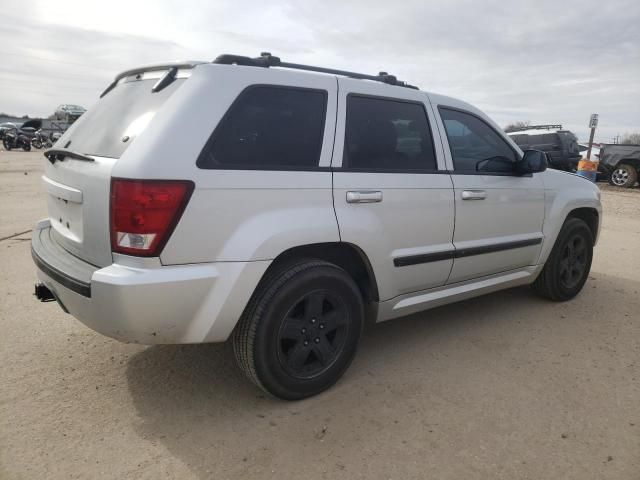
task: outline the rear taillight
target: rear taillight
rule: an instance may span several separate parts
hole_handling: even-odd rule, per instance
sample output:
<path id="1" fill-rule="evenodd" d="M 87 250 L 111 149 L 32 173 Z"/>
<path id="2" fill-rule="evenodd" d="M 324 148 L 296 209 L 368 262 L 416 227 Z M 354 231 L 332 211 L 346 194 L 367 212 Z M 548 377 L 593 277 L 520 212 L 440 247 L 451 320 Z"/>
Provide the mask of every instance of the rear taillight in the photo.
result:
<path id="1" fill-rule="evenodd" d="M 110 224 L 111 244 L 113 252 L 139 256 L 158 256 L 172 233 L 181 216 L 194 188 L 193 181 L 137 180 L 121 179 L 113 178 L 111 184 L 110 213 Z"/>

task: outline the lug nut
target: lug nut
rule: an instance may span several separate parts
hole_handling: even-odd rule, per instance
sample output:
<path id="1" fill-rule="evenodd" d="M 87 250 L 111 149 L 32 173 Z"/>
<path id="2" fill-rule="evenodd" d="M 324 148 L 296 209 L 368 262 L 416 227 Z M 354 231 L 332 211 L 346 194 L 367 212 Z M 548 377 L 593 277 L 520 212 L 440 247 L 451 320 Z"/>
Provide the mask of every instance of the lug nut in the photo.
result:
<path id="1" fill-rule="evenodd" d="M 308 346 L 309 342 L 305 340 L 304 343 L 303 341 L 304 346 Z"/>
<path id="2" fill-rule="evenodd" d="M 314 341 L 316 344 L 320 342 L 320 338 L 316 337 L 314 340 Z"/>
<path id="3" fill-rule="evenodd" d="M 311 321 L 312 324 L 315 324 L 317 320 L 316 318 L 312 318 Z"/>
<path id="4" fill-rule="evenodd" d="M 319 327 L 320 329 L 324 329 L 324 324 L 320 324 Z"/>
<path id="5" fill-rule="evenodd" d="M 305 334 L 307 332 L 306 328 L 302 328 L 301 331 L 302 334 Z"/>

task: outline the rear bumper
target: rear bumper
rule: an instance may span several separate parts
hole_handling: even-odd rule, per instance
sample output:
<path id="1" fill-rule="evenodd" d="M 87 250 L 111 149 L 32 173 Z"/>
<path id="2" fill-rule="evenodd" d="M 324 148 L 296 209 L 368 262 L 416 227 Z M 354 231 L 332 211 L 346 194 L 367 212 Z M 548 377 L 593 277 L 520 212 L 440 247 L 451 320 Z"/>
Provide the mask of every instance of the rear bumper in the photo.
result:
<path id="1" fill-rule="evenodd" d="M 170 266 L 162 266 L 158 259 L 139 259 L 132 257 L 118 256 L 112 265 L 102 268 L 95 267 L 72 255 L 55 243 L 50 234 L 51 227 L 44 221 L 35 228 L 32 243 L 32 255 L 36 264 L 38 277 L 53 293 L 64 309 L 93 330 L 125 342 L 152 344 L 198 343 L 224 341 L 231 333 L 252 293 L 270 262 L 224 262 Z"/>

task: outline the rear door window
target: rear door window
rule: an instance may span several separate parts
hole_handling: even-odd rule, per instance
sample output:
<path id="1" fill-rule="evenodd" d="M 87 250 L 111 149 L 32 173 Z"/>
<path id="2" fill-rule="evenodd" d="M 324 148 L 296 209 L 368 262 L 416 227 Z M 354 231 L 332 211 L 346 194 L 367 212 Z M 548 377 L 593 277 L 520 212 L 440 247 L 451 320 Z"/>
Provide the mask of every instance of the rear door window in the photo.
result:
<path id="1" fill-rule="evenodd" d="M 326 91 L 302 88 L 271 86 L 253 86 L 242 92 L 225 115 L 207 143 L 197 162 L 198 167 L 206 169 L 306 169 L 318 166 L 321 152 L 324 129 L 327 95 Z"/>
<path id="2" fill-rule="evenodd" d="M 68 148 L 84 154 L 115 158 L 119 158 L 133 141 L 139 135 L 145 130 L 156 113 L 170 96 L 183 84 L 186 78 L 178 78 L 166 87 L 157 92 L 153 93 L 152 88 L 158 81 L 157 73 L 152 79 L 143 75 L 141 79 L 133 77 L 122 81 L 79 118 L 59 140 L 56 146 Z"/>
<path id="3" fill-rule="evenodd" d="M 343 163 L 343 168 L 354 169 L 392 171 L 433 171 L 437 169 L 433 140 L 423 104 L 396 100 L 383 99 L 349 94 L 347 101 L 345 144 Z"/>

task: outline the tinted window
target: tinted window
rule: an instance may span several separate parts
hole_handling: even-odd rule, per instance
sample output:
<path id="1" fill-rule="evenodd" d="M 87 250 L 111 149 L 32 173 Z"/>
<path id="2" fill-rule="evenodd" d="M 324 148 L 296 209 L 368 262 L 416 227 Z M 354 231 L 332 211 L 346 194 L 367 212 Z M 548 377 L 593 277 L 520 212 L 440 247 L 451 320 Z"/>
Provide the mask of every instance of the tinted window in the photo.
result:
<path id="1" fill-rule="evenodd" d="M 326 92 L 313 90 L 266 86 L 251 87 L 243 92 L 233 104 L 215 131 L 197 163 L 200 168 L 255 168 L 259 169 L 297 167 L 313 167 L 318 165 L 322 144 L 326 103 Z"/>
<path id="2" fill-rule="evenodd" d="M 180 78 L 158 92 L 152 93 L 152 88 L 159 78 L 146 78 L 148 79 L 122 81 L 77 120 L 61 138 L 57 146 L 64 146 L 68 144 L 69 149 L 85 154 L 116 158 L 120 157 L 137 136 L 145 130 L 157 112 L 168 98 L 182 85 L 185 79 Z M 128 137 L 126 141 L 122 141 L 124 137 Z"/>
<path id="3" fill-rule="evenodd" d="M 507 173 L 513 172 L 515 162 L 517 158 L 515 153 L 504 139 L 492 128 L 485 122 L 473 115 L 458 111 L 442 108 L 440 112 L 445 128 L 454 164 L 455 171 L 472 172 L 484 172 Z"/>
<path id="4" fill-rule="evenodd" d="M 520 145 L 527 144 L 528 142 L 529 136 L 526 134 L 519 134 L 517 135 L 509 135 L 509 136 L 516 144 Z"/>
<path id="5" fill-rule="evenodd" d="M 530 138 L 531 139 L 530 143 L 533 145 L 556 144 L 560 143 L 557 133 L 547 133 L 545 134 L 531 135 Z"/>
<path id="6" fill-rule="evenodd" d="M 433 143 L 424 106 L 420 104 L 350 95 L 347 101 L 347 111 L 343 167 L 368 169 L 405 170 L 437 170 Z"/>
<path id="7" fill-rule="evenodd" d="M 579 153 L 579 148 L 577 142 L 577 138 L 572 132 L 568 131 L 557 132 L 562 144 L 566 150 L 570 153 Z"/>

